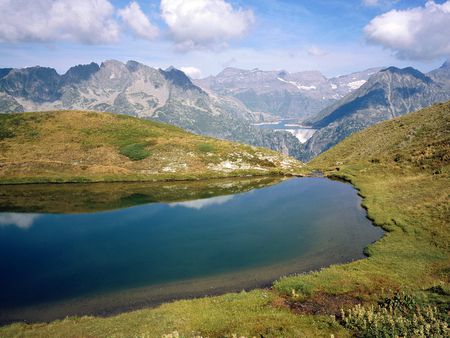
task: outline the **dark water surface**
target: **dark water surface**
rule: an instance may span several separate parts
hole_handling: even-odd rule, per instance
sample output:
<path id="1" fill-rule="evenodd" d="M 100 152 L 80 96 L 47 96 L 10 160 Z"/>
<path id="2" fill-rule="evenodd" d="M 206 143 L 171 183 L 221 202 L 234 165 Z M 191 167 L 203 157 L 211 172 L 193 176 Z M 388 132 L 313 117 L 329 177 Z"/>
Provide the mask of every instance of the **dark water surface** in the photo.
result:
<path id="1" fill-rule="evenodd" d="M 103 313 L 147 305 L 179 297 L 198 296 L 265 285 L 284 274 L 304 271 L 363 257 L 363 247 L 381 237 L 382 229 L 372 226 L 360 204 L 360 198 L 350 185 L 322 178 L 295 178 L 277 184 L 245 192 L 194 200 L 165 203 L 149 203 L 117 210 L 73 214 L 63 213 L 26 213 L 0 212 L 0 321 L 22 320 L 46 320 L 76 314 Z M 41 195 L 51 199 L 51 189 L 45 195 L 45 187 L 39 186 Z M 131 194 L 139 204 L 145 194 Z M 65 212 L 70 212 L 70 206 L 65 206 Z"/>

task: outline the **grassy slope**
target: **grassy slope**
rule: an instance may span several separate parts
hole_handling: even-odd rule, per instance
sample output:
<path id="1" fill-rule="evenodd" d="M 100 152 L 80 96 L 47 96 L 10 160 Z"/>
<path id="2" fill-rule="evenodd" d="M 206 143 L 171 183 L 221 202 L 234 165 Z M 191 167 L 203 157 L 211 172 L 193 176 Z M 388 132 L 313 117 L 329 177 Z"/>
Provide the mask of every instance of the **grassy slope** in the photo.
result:
<path id="1" fill-rule="evenodd" d="M 449 203 L 450 103 L 435 106 L 401 118 L 374 126 L 345 140 L 309 164 L 310 169 L 321 169 L 328 175 L 338 176 L 349 180 L 360 190 L 370 217 L 388 231 L 384 238 L 368 248 L 369 258 L 344 265 L 328 267 L 319 272 L 284 278 L 277 282 L 272 291 L 263 290 L 166 304 L 154 309 L 142 310 L 110 318 L 73 318 L 42 325 L 15 324 L 0 329 L 0 336 L 134 336 L 155 337 L 178 330 L 182 336 L 191 337 L 198 333 L 210 337 L 230 336 L 234 333 L 238 334 L 270 337 L 317 336 L 329 337 L 331 332 L 340 337 L 349 335 L 328 316 L 295 315 L 285 307 L 286 303 L 305 302 L 312 301 L 320 304 L 323 295 L 335 295 L 338 303 L 341 296 L 368 301 L 376 299 L 390 290 L 405 289 L 425 300 L 434 300 L 449 304 L 448 281 L 450 267 L 448 222 L 450 218 Z M 440 291 L 439 295 L 426 290 L 437 286 Z M 292 297 L 292 290 L 296 290 L 298 296 Z"/>
<path id="2" fill-rule="evenodd" d="M 382 239 L 367 248 L 370 258 L 342 266 L 335 266 L 313 274 L 283 279 L 276 283 L 277 290 L 287 293 L 293 289 L 309 292 L 322 291 L 333 294 L 350 292 L 368 298 L 372 293 L 379 294 L 380 290 L 407 288 L 424 290 L 441 284 L 448 285 L 450 261 L 449 253 L 450 235 L 449 229 L 450 211 L 449 205 L 450 187 L 449 181 L 450 165 L 450 103 L 436 105 L 401 118 L 381 123 L 350 137 L 309 163 L 310 168 L 320 169 L 330 176 L 337 176 L 352 182 L 359 190 L 364 199 L 363 204 L 368 210 L 369 217 L 388 231 Z"/>
<path id="3" fill-rule="evenodd" d="M 66 182 L 105 181 L 134 181 L 188 179 L 248 175 L 291 173 L 299 169 L 301 163 L 269 150 L 191 134 L 173 126 L 139 119 L 123 115 L 75 111 L 63 111 L 61 112 L 12 114 L 0 114 L 0 183 Z"/>

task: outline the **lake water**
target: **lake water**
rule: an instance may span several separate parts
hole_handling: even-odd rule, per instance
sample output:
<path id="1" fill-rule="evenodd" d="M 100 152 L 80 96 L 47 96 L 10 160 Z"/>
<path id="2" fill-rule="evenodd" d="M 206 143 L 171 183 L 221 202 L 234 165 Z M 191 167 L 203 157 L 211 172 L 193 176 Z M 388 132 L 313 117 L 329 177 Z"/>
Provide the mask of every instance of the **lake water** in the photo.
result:
<path id="1" fill-rule="evenodd" d="M 307 126 L 303 126 L 302 124 L 298 123 L 296 119 L 284 119 L 276 122 L 260 123 L 255 123 L 254 126 L 263 129 L 268 129 L 278 131 L 285 131 L 290 133 L 296 137 L 301 143 L 305 143 L 313 136 L 316 131 L 316 129 L 311 128 Z"/>
<path id="2" fill-rule="evenodd" d="M 91 185 L 93 190 L 89 192 L 88 185 L 11 187 L 0 194 L 0 228 L 0 322 L 16 320 L 46 320 L 77 314 L 105 314 L 155 304 L 172 299 L 220 293 L 267 285 L 282 275 L 310 270 L 363 257 L 363 248 L 380 237 L 383 230 L 372 225 L 360 204 L 361 200 L 351 185 L 322 178 L 294 178 L 282 181 L 243 181 L 236 186 L 218 181 L 202 187 L 172 183 L 159 185 L 134 184 L 133 191 L 125 197 L 118 193 L 125 191 L 126 185 Z M 164 189 L 179 192 L 169 197 L 159 192 Z M 152 203 L 158 196 L 163 200 L 172 202 Z M 117 196 L 107 203 L 102 200 Z M 185 193 L 193 190 L 200 193 L 194 194 Z M 22 212 L 29 208 L 33 213 Z M 74 190 L 74 195 L 64 192 Z M 73 197 L 73 211 L 70 206 Z"/>

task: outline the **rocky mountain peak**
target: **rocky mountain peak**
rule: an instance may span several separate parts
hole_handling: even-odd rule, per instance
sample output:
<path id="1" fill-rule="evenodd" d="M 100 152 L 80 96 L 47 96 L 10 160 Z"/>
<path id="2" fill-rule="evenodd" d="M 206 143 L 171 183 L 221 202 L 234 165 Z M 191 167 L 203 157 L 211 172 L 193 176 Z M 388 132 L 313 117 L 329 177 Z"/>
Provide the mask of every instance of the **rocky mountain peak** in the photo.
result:
<path id="1" fill-rule="evenodd" d="M 7 75 L 12 69 L 13 68 L 0 68 L 0 79 Z"/>
<path id="2" fill-rule="evenodd" d="M 134 72 L 138 71 L 140 68 L 144 66 L 144 65 L 138 62 L 133 60 L 130 60 L 126 62 L 126 67 L 129 71 Z"/>
<path id="3" fill-rule="evenodd" d="M 96 63 L 92 62 L 93 63 L 83 65 L 79 65 L 72 67 L 62 76 L 62 80 L 63 84 L 69 84 L 78 83 L 82 81 L 88 80 L 91 76 L 100 70 L 100 66 Z"/>
<path id="4" fill-rule="evenodd" d="M 395 74 L 403 77 L 404 76 L 411 76 L 423 82 L 428 83 L 432 82 L 432 79 L 413 67 L 400 68 L 394 67 L 388 67 L 388 68 L 381 70 L 379 74 L 388 73 Z"/>
<path id="5" fill-rule="evenodd" d="M 427 75 L 433 79 L 436 82 L 442 85 L 447 88 L 448 91 L 450 88 L 450 59 L 448 60 L 447 60 L 438 68 L 429 72 Z"/>
<path id="6" fill-rule="evenodd" d="M 119 61 L 115 60 L 109 60 L 101 63 L 99 71 L 95 73 L 94 80 L 97 86 L 103 90 L 110 90 L 119 91 L 123 90 L 128 86 L 131 81 L 131 74 L 125 64 Z"/>
<path id="7" fill-rule="evenodd" d="M 164 70 L 160 70 L 161 73 L 167 81 L 174 85 L 182 88 L 186 90 L 191 89 L 199 90 L 201 89 L 194 85 L 186 74 L 180 70 L 177 69 L 172 66 Z"/>
<path id="8" fill-rule="evenodd" d="M 52 68 L 36 66 L 37 67 L 31 67 L 19 69 L 13 69 L 0 79 L 0 91 L 7 93 L 8 95 L 21 97 L 39 102 L 48 101 L 53 101 L 59 98 L 60 75 Z"/>
<path id="9" fill-rule="evenodd" d="M 249 71 L 247 71 L 242 69 L 231 67 L 227 67 L 224 69 L 219 73 L 218 73 L 216 77 L 218 78 L 222 77 L 226 77 L 235 76 L 244 73 Z"/>

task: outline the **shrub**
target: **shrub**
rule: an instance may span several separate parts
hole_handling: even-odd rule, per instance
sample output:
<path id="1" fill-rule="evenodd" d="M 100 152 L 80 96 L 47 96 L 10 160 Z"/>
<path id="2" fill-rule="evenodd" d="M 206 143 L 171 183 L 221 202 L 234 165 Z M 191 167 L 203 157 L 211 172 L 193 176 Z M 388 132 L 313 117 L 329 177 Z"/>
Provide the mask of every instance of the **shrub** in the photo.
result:
<path id="1" fill-rule="evenodd" d="M 200 152 L 208 153 L 215 152 L 216 150 L 216 148 L 212 145 L 208 143 L 202 143 L 198 145 L 197 148 Z"/>
<path id="2" fill-rule="evenodd" d="M 142 160 L 148 157 L 151 153 L 146 148 L 148 144 L 146 143 L 133 143 L 126 145 L 122 146 L 119 150 L 120 154 L 127 156 L 130 160 L 137 161 Z"/>
<path id="3" fill-rule="evenodd" d="M 348 329 L 355 331 L 358 337 L 448 337 L 448 325 L 442 318 L 436 307 L 426 306 L 421 306 L 416 303 L 413 297 L 403 294 L 397 294 L 392 298 L 387 298 L 383 300 L 376 306 L 365 307 L 358 305 L 349 310 L 345 311 L 341 309 L 341 324 Z"/>
<path id="4" fill-rule="evenodd" d="M 15 133 L 8 129 L 4 128 L 0 126 L 0 140 L 7 139 L 7 138 L 11 138 L 15 137 Z"/>

